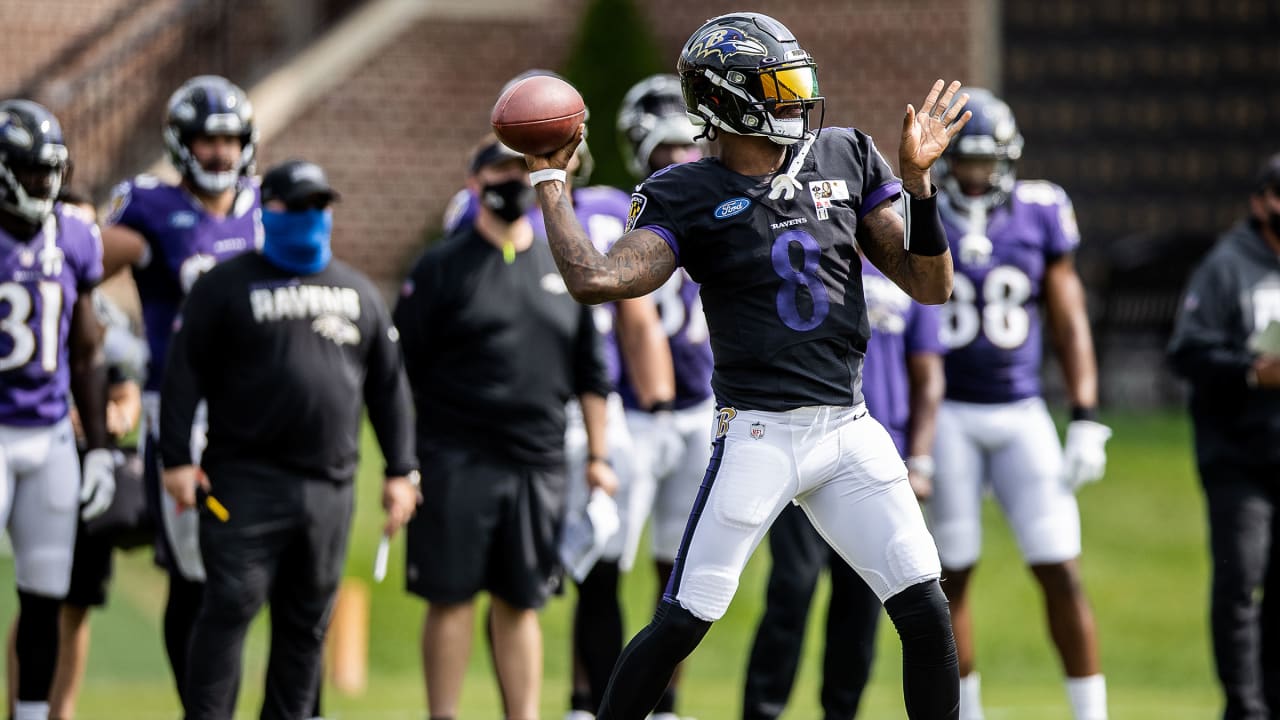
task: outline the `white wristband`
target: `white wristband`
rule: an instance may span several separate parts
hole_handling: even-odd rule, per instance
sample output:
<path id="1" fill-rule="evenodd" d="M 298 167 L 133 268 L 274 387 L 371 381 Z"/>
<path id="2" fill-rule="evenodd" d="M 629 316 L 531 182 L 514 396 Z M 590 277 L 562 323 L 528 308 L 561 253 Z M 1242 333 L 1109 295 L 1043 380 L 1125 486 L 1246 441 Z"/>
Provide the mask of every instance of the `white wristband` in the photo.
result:
<path id="1" fill-rule="evenodd" d="M 551 181 L 558 181 L 565 184 L 567 177 L 566 170 L 550 168 L 536 171 L 530 173 L 529 177 L 531 185 L 536 186 L 542 182 Z"/>
<path id="2" fill-rule="evenodd" d="M 932 478 L 935 471 L 935 464 L 934 459 L 930 456 L 918 455 L 909 457 L 905 463 L 908 470 L 928 478 Z"/>

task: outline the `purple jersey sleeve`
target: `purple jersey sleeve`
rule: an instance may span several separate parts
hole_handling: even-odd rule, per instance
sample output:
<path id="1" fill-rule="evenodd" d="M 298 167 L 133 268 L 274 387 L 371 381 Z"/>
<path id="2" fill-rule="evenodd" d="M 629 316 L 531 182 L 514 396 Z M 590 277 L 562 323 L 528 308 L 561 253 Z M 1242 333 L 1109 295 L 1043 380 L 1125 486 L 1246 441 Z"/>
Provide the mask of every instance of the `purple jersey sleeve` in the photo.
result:
<path id="1" fill-rule="evenodd" d="M 82 242 L 72 242 L 65 250 L 68 262 L 73 266 L 80 289 L 86 290 L 95 286 L 103 279 L 103 251 L 101 235 L 98 227 L 91 217 L 75 206 L 59 204 L 58 208 L 59 222 L 63 232 L 83 238 Z"/>
<path id="2" fill-rule="evenodd" d="M 913 302 L 907 320 L 904 339 L 907 354 L 927 353 L 944 354 L 946 349 L 939 336 L 939 310 L 938 306 L 923 305 Z"/>
<path id="3" fill-rule="evenodd" d="M 1080 243 L 1080 238 L 1073 206 L 1065 191 L 1057 185 L 1044 181 L 1025 181 L 1018 183 L 1015 192 L 1019 200 L 1035 208 L 1044 226 L 1045 238 L 1045 253 L 1049 260 L 1074 252 Z"/>

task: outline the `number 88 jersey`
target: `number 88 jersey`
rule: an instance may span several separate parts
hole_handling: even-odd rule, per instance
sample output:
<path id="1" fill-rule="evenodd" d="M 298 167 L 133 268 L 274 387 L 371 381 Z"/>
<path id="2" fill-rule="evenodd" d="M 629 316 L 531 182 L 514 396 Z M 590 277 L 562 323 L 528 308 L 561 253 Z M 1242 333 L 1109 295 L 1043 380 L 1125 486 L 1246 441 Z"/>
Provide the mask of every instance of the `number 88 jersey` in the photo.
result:
<path id="1" fill-rule="evenodd" d="M 70 383 L 68 340 L 73 309 L 79 294 L 89 292 L 102 278 L 102 245 L 97 226 L 75 208 L 58 204 L 40 231 L 30 239 L 20 240 L 0 229 L 0 425 L 21 426 L 50 426 L 67 415 Z"/>
<path id="2" fill-rule="evenodd" d="M 870 333 L 863 293 L 860 262 L 854 242 L 859 221 L 865 213 L 900 194 L 901 185 L 868 136 L 856 130 L 830 128 L 819 133 L 795 178 L 801 185 L 792 199 L 769 199 L 772 176 L 757 178 L 734 173 L 713 157 L 655 172 L 633 195 L 627 227 L 651 230 L 665 239 L 691 278 L 699 283 L 714 356 L 712 384 L 718 403 L 740 409 L 779 411 L 814 405 L 848 406 L 861 402 L 861 362 Z"/>
<path id="3" fill-rule="evenodd" d="M 1062 188 L 1044 181 L 1019 181 L 1007 201 L 991 209 L 979 200 L 958 203 L 944 194 L 939 206 L 956 267 L 952 297 L 942 310 L 940 338 L 949 351 L 945 360 L 947 399 L 977 403 L 1010 402 L 1039 395 L 1042 343 L 1039 307 L 1046 267 L 1075 250 L 1079 237 L 1071 202 Z"/>

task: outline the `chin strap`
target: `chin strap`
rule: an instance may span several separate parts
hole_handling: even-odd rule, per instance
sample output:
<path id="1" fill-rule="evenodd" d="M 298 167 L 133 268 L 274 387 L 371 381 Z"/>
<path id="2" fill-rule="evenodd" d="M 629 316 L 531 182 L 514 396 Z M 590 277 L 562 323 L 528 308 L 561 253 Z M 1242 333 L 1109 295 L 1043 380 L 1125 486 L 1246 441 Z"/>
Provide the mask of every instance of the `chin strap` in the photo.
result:
<path id="1" fill-rule="evenodd" d="M 772 181 L 769 199 L 776 200 L 781 197 L 789 201 L 794 199 L 796 189 L 802 189 L 802 185 L 795 177 L 799 172 L 817 136 L 816 133 L 808 132 L 804 142 L 794 156 L 785 173 L 775 176 Z"/>

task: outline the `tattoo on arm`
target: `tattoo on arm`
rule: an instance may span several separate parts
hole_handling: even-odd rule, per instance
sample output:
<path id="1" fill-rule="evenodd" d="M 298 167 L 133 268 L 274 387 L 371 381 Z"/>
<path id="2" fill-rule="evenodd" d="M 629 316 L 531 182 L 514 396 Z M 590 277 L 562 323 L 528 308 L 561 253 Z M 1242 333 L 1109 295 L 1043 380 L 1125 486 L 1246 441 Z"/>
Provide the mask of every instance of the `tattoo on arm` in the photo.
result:
<path id="1" fill-rule="evenodd" d="M 649 230 L 633 230 L 618 240 L 606 255 L 598 251 L 579 223 L 562 184 L 547 182 L 539 184 L 538 190 L 543 209 L 548 240 L 558 267 L 573 297 L 581 302 L 591 304 L 645 295 L 661 286 L 676 268 L 675 254 L 662 238 Z"/>
<path id="2" fill-rule="evenodd" d="M 938 256 L 922 256 L 908 252 L 904 246 L 904 222 L 887 199 L 862 218 L 858 235 L 858 242 L 867 258 L 883 273 L 915 300 L 925 304 L 940 304 L 946 302 L 950 293 L 953 269 L 949 250 Z"/>

